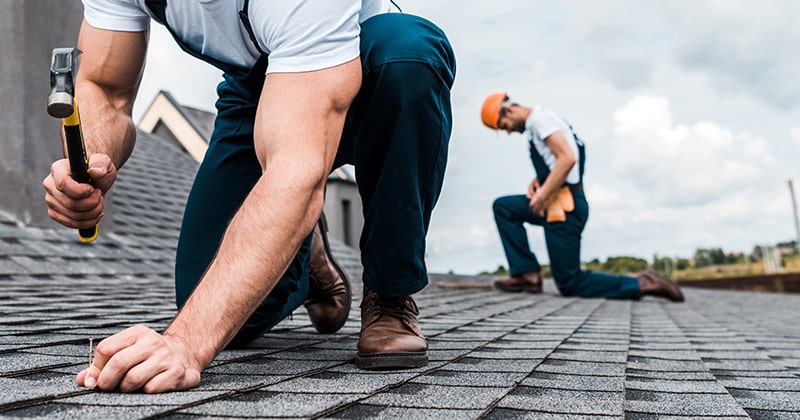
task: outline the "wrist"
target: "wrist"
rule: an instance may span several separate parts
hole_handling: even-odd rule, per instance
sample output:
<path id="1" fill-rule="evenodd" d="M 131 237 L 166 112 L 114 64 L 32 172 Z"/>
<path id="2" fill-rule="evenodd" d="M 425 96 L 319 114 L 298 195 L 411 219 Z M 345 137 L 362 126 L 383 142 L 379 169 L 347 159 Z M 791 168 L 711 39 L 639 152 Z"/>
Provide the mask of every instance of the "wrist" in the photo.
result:
<path id="1" fill-rule="evenodd" d="M 175 326 L 175 320 L 173 322 L 162 334 L 173 346 L 177 347 L 177 351 L 183 355 L 188 367 L 201 372 L 209 365 L 216 355 L 216 351 L 208 349 L 214 348 L 214 346 L 203 345 L 203 343 L 192 342 L 187 337 L 193 336 L 188 334 Z"/>

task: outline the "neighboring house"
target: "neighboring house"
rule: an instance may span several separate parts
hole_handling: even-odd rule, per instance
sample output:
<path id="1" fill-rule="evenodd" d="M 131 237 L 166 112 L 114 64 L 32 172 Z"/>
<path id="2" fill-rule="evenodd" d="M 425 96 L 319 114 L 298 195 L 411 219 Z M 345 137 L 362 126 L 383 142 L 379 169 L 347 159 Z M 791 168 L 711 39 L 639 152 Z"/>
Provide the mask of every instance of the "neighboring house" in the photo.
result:
<path id="1" fill-rule="evenodd" d="M 215 114 L 179 104 L 168 92 L 161 90 L 144 114 L 138 125 L 140 130 L 161 138 L 178 147 L 190 155 L 198 162 L 202 162 L 213 128 Z M 339 240 L 351 247 L 357 247 L 363 223 L 362 205 L 354 177 L 345 167 L 339 167 L 331 174 L 328 180 L 324 209 L 328 222 L 330 236 Z"/>
<path id="2" fill-rule="evenodd" d="M 12 201 L 0 196 L 0 286 L 10 288 L 8 281 L 28 281 L 32 278 L 52 280 L 53 287 L 64 288 L 73 281 L 78 282 L 85 281 L 120 285 L 119 295 L 130 293 L 124 285 L 129 282 L 156 281 L 170 282 L 173 277 L 175 252 L 184 205 L 198 164 L 188 155 L 162 139 L 140 131 L 136 147 L 130 159 L 122 169 L 107 201 L 106 215 L 101 223 L 99 239 L 89 244 L 82 244 L 78 240 L 76 231 L 50 221 L 41 226 L 33 226 L 14 217 L 5 207 Z M 338 261 L 355 282 L 361 277 L 362 270 L 358 252 L 334 239 L 330 242 Z M 38 200 L 29 211 L 45 212 L 44 191 L 40 191 Z M 4 148 L 9 138 L 0 132 L 0 143 Z M 0 154 L 0 160 L 13 158 L 6 154 Z M 47 172 L 40 174 L 43 179 Z"/>
<path id="3" fill-rule="evenodd" d="M 138 128 L 143 131 L 166 140 L 179 147 L 193 157 L 197 162 L 201 162 L 206 151 L 213 129 L 215 114 L 186 106 L 180 105 L 168 92 L 161 90 L 155 97 L 138 124 Z"/>

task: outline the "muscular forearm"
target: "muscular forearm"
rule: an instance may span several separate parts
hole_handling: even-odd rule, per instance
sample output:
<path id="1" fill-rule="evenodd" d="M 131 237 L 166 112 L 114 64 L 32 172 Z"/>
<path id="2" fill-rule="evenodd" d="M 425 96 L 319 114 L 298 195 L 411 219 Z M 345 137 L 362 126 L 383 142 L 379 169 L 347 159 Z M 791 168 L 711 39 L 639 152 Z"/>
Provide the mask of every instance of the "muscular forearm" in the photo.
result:
<path id="1" fill-rule="evenodd" d="M 360 63 L 357 59 L 336 67 L 309 73 L 267 75 L 254 130 L 254 141 L 257 155 L 262 165 L 263 174 L 229 224 L 217 254 L 195 290 L 164 334 L 178 338 L 186 343 L 200 370 L 207 366 L 234 336 L 254 310 L 266 297 L 286 270 L 305 237 L 310 233 L 322 210 L 325 182 L 334 160 L 347 109 L 360 83 Z M 284 99 L 280 101 L 269 100 L 270 97 Z"/>
<path id="2" fill-rule="evenodd" d="M 199 371 L 206 367 L 232 338 L 259 304 L 263 301 L 286 270 L 303 240 L 312 229 L 321 212 L 324 184 L 317 182 L 312 185 L 300 186 L 287 182 L 286 172 L 281 176 L 279 168 L 266 173 L 255 186 L 230 224 L 215 258 L 194 292 L 164 334 L 179 338 L 194 355 Z"/>
<path id="3" fill-rule="evenodd" d="M 121 167 L 131 154 L 135 140 L 135 128 L 132 118 L 132 110 L 143 71 L 147 45 L 147 32 L 125 32 L 96 29 L 84 21 L 81 27 L 77 46 L 83 51 L 75 88 L 81 117 L 85 143 L 89 155 L 98 153 L 108 155 L 117 168 Z"/>
<path id="4" fill-rule="evenodd" d="M 76 94 L 78 101 L 84 138 L 88 155 L 99 153 L 108 155 L 117 168 L 121 167 L 127 160 L 132 152 L 136 136 L 136 132 L 131 113 L 131 103 L 116 101 L 101 87 L 91 81 L 83 81 L 76 86 Z"/>

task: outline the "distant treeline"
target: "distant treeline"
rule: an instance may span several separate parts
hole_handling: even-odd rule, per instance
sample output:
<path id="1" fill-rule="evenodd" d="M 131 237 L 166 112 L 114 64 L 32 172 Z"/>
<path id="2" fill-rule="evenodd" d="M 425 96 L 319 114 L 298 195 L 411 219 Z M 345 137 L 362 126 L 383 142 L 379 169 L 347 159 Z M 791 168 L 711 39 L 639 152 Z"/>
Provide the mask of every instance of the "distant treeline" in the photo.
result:
<path id="1" fill-rule="evenodd" d="M 726 252 L 721 248 L 697 248 L 692 258 L 678 258 L 654 256 L 653 260 L 650 262 L 643 258 L 627 256 L 610 257 L 602 262 L 596 258 L 583 264 L 583 269 L 614 274 L 626 274 L 637 273 L 650 268 L 663 272 L 670 272 L 686 270 L 692 268 L 699 268 L 724 265 L 753 263 L 762 261 L 764 253 L 763 247 L 756 246 L 750 254 L 739 252 Z M 775 247 L 784 255 L 797 255 L 797 241 L 780 242 Z M 507 275 L 508 271 L 505 266 L 501 265 L 493 272 L 484 271 L 481 275 Z M 546 264 L 543 268 L 543 276 L 550 277 L 550 268 Z"/>

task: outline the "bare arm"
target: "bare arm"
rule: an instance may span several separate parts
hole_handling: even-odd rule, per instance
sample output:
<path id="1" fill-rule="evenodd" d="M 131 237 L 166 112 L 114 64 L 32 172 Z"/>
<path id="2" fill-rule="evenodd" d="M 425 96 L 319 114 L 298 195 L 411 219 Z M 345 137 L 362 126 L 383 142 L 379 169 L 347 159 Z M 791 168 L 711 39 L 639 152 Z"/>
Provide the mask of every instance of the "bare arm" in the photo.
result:
<path id="1" fill-rule="evenodd" d="M 274 74 L 268 76 L 263 89 L 255 126 L 255 147 L 264 173 L 231 222 L 215 258 L 201 282 L 165 334 L 180 337 L 197 350 L 198 365 L 205 367 L 230 340 L 285 272 L 303 240 L 312 229 L 322 210 L 324 186 L 337 151 L 346 112 L 360 85 L 361 75 L 361 62 L 357 59 L 343 65 L 315 72 Z"/>
<path id="2" fill-rule="evenodd" d="M 556 162 L 550 173 L 543 184 L 538 188 L 537 192 L 531 200 L 530 205 L 535 214 L 544 215 L 545 201 L 557 190 L 563 186 L 570 171 L 577 161 L 575 155 L 569 146 L 561 131 L 556 131 L 544 140 L 547 145 L 556 157 Z"/>
<path id="3" fill-rule="evenodd" d="M 162 335 L 140 326 L 122 332 L 103 341 L 97 348 L 97 356 L 87 381 L 85 371 L 78 375 L 78 384 L 96 382 L 101 389 L 131 391 L 141 388 L 146 392 L 159 392 L 194 387 L 199 381 L 200 373 L 225 346 L 276 284 L 319 217 L 323 202 L 324 184 L 336 154 L 347 110 L 361 83 L 361 62 L 356 59 L 342 65 L 314 72 L 267 75 L 256 118 L 254 138 L 257 155 L 263 168 L 263 174 L 231 221 L 215 258 L 185 305 Z"/>
<path id="4" fill-rule="evenodd" d="M 131 114 L 145 59 L 147 34 L 143 32 L 116 32 L 93 28 L 84 21 L 80 31 L 78 46 L 84 53 L 80 57 L 75 89 L 89 162 L 92 185 L 76 183 L 69 175 L 69 165 L 64 159 L 52 163 L 50 175 L 42 182 L 46 192 L 45 199 L 50 217 L 67 227 L 80 228 L 92 226 L 98 223 L 103 213 L 103 196 L 116 179 L 116 171 L 129 157 L 135 143 L 135 129 Z"/>
<path id="5" fill-rule="evenodd" d="M 144 67 L 147 44 L 147 32 L 126 32 L 110 31 L 93 28 L 84 21 L 80 31 L 78 46 L 83 52 L 76 84 L 76 91 L 80 106 L 81 117 L 88 154 L 101 153 L 109 156 L 116 167 L 121 167 L 131 154 L 135 140 L 135 126 L 132 119 L 132 111 Z"/>

